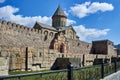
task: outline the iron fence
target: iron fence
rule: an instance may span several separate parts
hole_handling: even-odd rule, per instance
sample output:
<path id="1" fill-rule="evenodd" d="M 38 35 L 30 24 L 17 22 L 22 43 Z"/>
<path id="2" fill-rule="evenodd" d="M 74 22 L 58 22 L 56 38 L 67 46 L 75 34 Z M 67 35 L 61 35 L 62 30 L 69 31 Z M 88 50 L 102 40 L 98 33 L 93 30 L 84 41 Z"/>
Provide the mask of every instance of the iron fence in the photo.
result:
<path id="1" fill-rule="evenodd" d="M 113 63 L 106 64 L 102 63 L 101 65 L 96 65 L 87 67 L 77 68 L 72 68 L 74 67 L 70 64 L 68 65 L 68 69 L 56 70 L 44 72 L 40 72 L 32 73 L 22 74 L 12 75 L 4 76 L 0 76 L 0 80 L 100 80 L 100 79 L 105 77 L 106 76 L 111 74 L 119 70 L 120 70 L 120 62 L 116 62 L 116 61 Z"/>
<path id="2" fill-rule="evenodd" d="M 94 65 L 96 66 L 82 67 L 84 68 L 73 69 L 73 74 L 74 72 L 73 76 L 73 80 L 99 80 L 101 77 L 101 65 Z"/>
<path id="3" fill-rule="evenodd" d="M 14 75 L 4 76 L 0 76 L 0 80 L 67 80 L 67 74 L 68 70 L 66 69 L 62 69 L 64 70 L 60 70 L 45 72 L 37 72 L 33 73 L 21 74 Z"/>

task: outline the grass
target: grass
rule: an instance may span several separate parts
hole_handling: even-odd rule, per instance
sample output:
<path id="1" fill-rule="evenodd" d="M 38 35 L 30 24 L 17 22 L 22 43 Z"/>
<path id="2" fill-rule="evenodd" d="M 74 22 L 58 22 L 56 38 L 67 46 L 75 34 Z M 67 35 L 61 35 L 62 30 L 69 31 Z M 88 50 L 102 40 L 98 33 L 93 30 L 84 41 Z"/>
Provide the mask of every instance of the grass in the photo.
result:
<path id="1" fill-rule="evenodd" d="M 67 72 L 60 72 L 58 73 L 47 74 L 41 75 L 36 75 L 24 77 L 23 76 L 20 80 L 63 80 L 64 77 L 64 80 L 67 80 Z M 9 72 L 10 75 L 21 74 L 31 73 L 36 72 L 42 72 L 51 71 L 49 70 L 44 70 L 40 71 L 19 71 Z M 7 79 L 10 80 L 19 80 L 17 78 L 10 78 L 12 79 Z"/>
<path id="2" fill-rule="evenodd" d="M 40 72 L 51 71 L 49 70 L 41 70 L 39 71 L 10 71 L 9 74 L 10 75 L 23 74 L 29 73 Z"/>
<path id="3" fill-rule="evenodd" d="M 101 76 L 100 73 L 101 70 L 99 69 L 101 69 L 100 66 L 96 66 L 94 67 L 82 68 L 78 70 L 74 70 L 73 72 L 73 76 L 74 80 L 80 80 L 78 79 L 83 80 L 90 80 L 91 77 L 91 80 L 99 80 L 100 76 Z M 20 80 L 67 80 L 67 72 L 61 72 L 57 73 L 48 74 L 40 75 L 35 75 L 26 77 L 22 77 L 22 79 Z M 19 71 L 9 72 L 10 75 L 21 74 L 31 73 L 36 72 L 42 72 L 51 71 L 49 70 L 44 70 L 40 71 Z M 16 79 L 9 79 L 12 80 L 18 80 Z"/>

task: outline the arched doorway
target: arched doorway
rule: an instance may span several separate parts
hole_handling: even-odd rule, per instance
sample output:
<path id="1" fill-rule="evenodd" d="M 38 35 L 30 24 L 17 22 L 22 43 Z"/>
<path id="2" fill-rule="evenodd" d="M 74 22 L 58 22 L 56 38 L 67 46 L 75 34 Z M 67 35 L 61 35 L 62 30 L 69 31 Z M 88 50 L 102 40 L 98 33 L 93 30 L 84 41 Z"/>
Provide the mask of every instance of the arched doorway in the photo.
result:
<path id="1" fill-rule="evenodd" d="M 60 46 L 60 53 L 64 53 L 64 45 L 63 42 Z"/>

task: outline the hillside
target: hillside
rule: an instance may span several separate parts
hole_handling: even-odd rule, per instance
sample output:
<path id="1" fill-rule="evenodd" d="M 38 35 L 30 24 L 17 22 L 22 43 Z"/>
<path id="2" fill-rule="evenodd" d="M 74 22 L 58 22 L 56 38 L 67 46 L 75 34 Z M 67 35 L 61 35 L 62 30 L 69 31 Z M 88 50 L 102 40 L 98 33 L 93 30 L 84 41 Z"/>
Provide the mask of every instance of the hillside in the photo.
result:
<path id="1" fill-rule="evenodd" d="M 115 44 L 115 48 L 116 48 L 120 49 L 120 44 L 116 45 Z"/>

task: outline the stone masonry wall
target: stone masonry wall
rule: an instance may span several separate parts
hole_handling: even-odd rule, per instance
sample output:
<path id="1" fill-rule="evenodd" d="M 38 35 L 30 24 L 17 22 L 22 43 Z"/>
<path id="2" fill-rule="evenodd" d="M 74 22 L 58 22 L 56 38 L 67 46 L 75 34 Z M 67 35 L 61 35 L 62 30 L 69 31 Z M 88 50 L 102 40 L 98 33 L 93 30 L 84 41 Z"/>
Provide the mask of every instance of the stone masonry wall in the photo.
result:
<path id="1" fill-rule="evenodd" d="M 49 35 L 48 33 L 47 37 L 48 35 L 47 40 L 44 40 L 46 35 L 45 36 L 45 32 L 52 33 L 48 30 L 44 30 L 46 29 L 41 30 L 30 28 L 28 28 L 24 26 L 17 24 L 4 21 L 0 21 L 1 26 L 0 27 L 0 43 L 1 41 L 0 46 L 4 45 L 2 46 L 18 47 L 31 47 L 40 48 L 44 48 L 48 49 L 51 43 L 55 36 L 55 33 L 53 33 L 53 36 L 49 36 Z M 67 37 L 68 45 L 67 43 L 68 52 L 66 53 L 74 53 L 85 54 L 83 53 L 87 54 L 89 53 L 92 45 L 86 42 L 83 42 L 81 41 L 68 38 Z"/>
<path id="2" fill-rule="evenodd" d="M 35 29 L 31 28 L 28 28 L 24 26 L 17 24 L 4 21 L 0 21 L 0 25 L 1 23 L 0 28 L 0 46 L 3 46 L 1 45 L 5 46 L 20 47 L 25 47 L 29 46 L 30 47 L 34 47 L 38 48 L 43 47 L 48 48 L 51 41 L 54 37 L 49 37 L 49 34 L 48 36 L 48 40 L 44 41 L 44 36 L 45 38 L 44 32 L 43 32 L 40 30 Z"/>
<path id="3" fill-rule="evenodd" d="M 78 41 L 80 40 L 67 39 L 68 41 L 68 48 L 67 46 L 68 50 L 68 53 L 79 54 L 89 54 L 91 50 L 92 44 L 86 42 Z"/>

